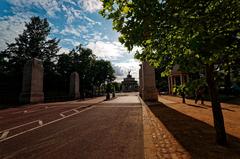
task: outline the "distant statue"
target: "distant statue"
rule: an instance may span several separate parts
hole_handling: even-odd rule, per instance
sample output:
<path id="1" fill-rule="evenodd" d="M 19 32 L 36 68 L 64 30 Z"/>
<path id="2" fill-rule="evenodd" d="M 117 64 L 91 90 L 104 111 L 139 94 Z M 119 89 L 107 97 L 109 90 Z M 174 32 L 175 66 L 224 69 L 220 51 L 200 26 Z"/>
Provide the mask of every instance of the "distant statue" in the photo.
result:
<path id="1" fill-rule="evenodd" d="M 130 75 L 131 71 L 132 70 L 128 71 L 128 73 L 127 78 L 131 78 L 133 76 Z"/>

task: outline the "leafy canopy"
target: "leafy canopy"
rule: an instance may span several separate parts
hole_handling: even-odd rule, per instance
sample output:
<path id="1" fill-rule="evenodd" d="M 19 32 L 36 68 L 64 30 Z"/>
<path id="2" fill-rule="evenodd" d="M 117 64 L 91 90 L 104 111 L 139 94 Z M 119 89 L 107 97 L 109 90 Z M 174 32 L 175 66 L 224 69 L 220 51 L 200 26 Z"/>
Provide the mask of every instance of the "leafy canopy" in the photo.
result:
<path id="1" fill-rule="evenodd" d="M 136 57 L 142 60 L 146 60 L 156 66 L 165 66 L 166 70 L 167 70 L 177 63 L 191 71 L 197 71 L 202 65 L 211 64 L 216 64 L 223 65 L 226 63 L 225 59 L 227 59 L 230 64 L 235 62 L 236 57 L 239 57 L 239 46 L 240 42 L 239 38 L 240 24 L 240 1 L 236 0 L 211 0 L 207 1 L 203 0 L 198 1 L 190 0 L 153 0 L 149 1 L 143 0 L 102 0 L 103 4 L 103 9 L 99 12 L 104 16 L 113 20 L 113 28 L 122 34 L 121 35 L 118 40 L 122 43 L 131 51 L 135 45 L 143 48 L 143 52 L 137 52 Z"/>
<path id="2" fill-rule="evenodd" d="M 42 19 L 39 17 L 32 17 L 29 22 L 24 24 L 26 28 L 16 39 L 15 37 L 15 42 L 8 44 L 7 43 L 7 48 L 3 51 L 1 53 L 2 57 L 3 55 L 5 60 L 9 65 L 9 68 L 11 65 L 11 69 L 15 70 L 20 68 L 21 69 L 27 60 L 29 60 L 33 58 L 37 58 L 43 61 L 45 68 L 46 72 L 47 71 L 51 70 L 53 65 L 53 61 L 56 60 L 56 55 L 60 48 L 58 46 L 59 40 L 58 40 L 54 38 L 52 39 L 48 38 L 51 29 L 47 20 L 48 19 Z"/>

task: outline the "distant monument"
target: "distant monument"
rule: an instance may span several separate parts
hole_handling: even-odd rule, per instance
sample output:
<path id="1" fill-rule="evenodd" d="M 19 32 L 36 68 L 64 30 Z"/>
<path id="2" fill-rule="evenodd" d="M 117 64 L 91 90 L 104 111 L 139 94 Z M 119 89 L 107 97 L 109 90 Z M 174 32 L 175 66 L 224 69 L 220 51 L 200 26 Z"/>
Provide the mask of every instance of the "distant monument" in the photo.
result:
<path id="1" fill-rule="evenodd" d="M 122 91 L 125 92 L 131 92 L 138 91 L 138 85 L 136 80 L 134 80 L 136 79 L 132 77 L 130 73 L 132 71 L 129 71 L 127 77 L 123 79 L 125 80 L 122 81 Z"/>
<path id="2" fill-rule="evenodd" d="M 80 97 L 79 88 L 79 74 L 77 72 L 73 72 L 70 76 L 70 88 L 69 92 L 70 98 L 74 99 L 78 99 Z"/>
<path id="3" fill-rule="evenodd" d="M 22 91 L 20 95 L 20 103 L 24 104 L 31 103 L 37 103 L 42 102 L 44 101 L 43 84 L 43 73 L 44 71 L 43 66 L 41 61 L 37 59 L 33 59 L 29 61 L 24 65 L 23 73 L 22 90 Z"/>

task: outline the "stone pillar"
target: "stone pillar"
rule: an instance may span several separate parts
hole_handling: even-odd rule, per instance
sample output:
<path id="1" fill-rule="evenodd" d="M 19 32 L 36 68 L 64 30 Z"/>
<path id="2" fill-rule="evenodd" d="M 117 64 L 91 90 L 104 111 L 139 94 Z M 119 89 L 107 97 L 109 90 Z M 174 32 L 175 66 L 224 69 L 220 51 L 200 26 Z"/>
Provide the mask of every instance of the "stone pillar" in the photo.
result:
<path id="1" fill-rule="evenodd" d="M 143 100 L 148 101 L 158 101 L 158 93 L 156 88 L 155 77 L 155 72 L 153 68 L 146 62 L 143 62 L 142 67 L 142 85 L 143 91 L 142 96 Z"/>
<path id="2" fill-rule="evenodd" d="M 44 71 L 43 66 L 41 61 L 37 59 L 33 59 L 29 61 L 24 65 L 23 73 L 22 90 L 22 91 L 19 99 L 21 104 L 35 103 L 39 103 L 44 101 L 43 84 L 43 73 Z"/>
<path id="3" fill-rule="evenodd" d="M 139 94 L 141 98 L 142 96 L 142 88 L 143 90 L 142 85 L 142 64 L 140 64 L 139 75 Z"/>
<path id="4" fill-rule="evenodd" d="M 77 99 L 80 97 L 79 88 L 79 74 L 77 72 L 73 72 L 70 76 L 70 90 L 69 92 L 70 98 Z"/>

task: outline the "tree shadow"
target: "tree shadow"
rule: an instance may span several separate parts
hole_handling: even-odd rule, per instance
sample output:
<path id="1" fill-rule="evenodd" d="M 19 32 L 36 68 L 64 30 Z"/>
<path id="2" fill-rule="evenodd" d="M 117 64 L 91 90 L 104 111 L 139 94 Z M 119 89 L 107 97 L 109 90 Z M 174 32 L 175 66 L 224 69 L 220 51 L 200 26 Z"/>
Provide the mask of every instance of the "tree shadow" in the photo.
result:
<path id="1" fill-rule="evenodd" d="M 224 107 L 220 108 L 223 110 L 235 112 L 236 111 L 228 108 L 222 108 Z M 202 107 L 211 108 L 213 107 L 210 105 L 203 104 Z"/>
<path id="2" fill-rule="evenodd" d="M 230 135 L 228 135 L 228 146 L 224 147 L 217 145 L 215 141 L 215 131 L 214 127 L 203 122 L 181 113 L 175 110 L 168 107 L 162 103 L 147 104 L 151 110 L 160 121 L 165 125 L 168 130 L 177 140 L 191 155 L 193 159 L 223 159 L 227 158 L 230 159 L 240 159 L 240 139 Z"/>
<path id="3" fill-rule="evenodd" d="M 202 106 L 191 104 L 185 104 L 188 106 L 192 106 L 193 107 L 205 109 L 212 108 L 212 106 L 207 105 L 203 104 Z M 235 110 L 230 109 L 226 108 L 222 108 L 222 110 L 230 111 L 235 112 Z"/>
<path id="4" fill-rule="evenodd" d="M 198 108 L 207 109 L 206 107 L 196 105 L 190 104 L 186 104 L 186 105 Z"/>

